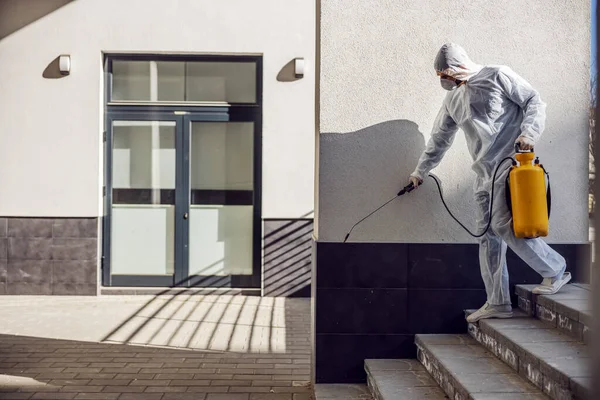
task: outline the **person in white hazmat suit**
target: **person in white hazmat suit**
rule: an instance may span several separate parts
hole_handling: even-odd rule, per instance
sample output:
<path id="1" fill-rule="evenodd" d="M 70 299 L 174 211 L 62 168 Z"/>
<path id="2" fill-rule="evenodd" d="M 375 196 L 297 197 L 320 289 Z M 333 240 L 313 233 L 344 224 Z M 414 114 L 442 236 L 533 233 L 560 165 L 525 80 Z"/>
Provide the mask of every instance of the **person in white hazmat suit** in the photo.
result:
<path id="1" fill-rule="evenodd" d="M 493 174 L 501 160 L 514 154 L 516 143 L 523 150 L 530 150 L 540 138 L 545 125 L 545 104 L 538 93 L 528 82 L 506 66 L 481 66 L 472 62 L 463 48 L 456 44 L 450 43 L 442 46 L 435 59 L 434 65 L 442 87 L 448 91 L 434 124 L 431 136 L 414 172 L 409 176 L 409 182 L 418 187 L 431 170 L 437 166 L 453 142 L 456 133 L 459 128 L 464 132 L 468 149 L 473 160 L 472 168 L 476 174 L 474 189 L 477 206 L 476 219 L 479 233 L 485 229 L 489 216 L 490 194 L 492 187 Z M 566 272 L 566 260 L 541 239 L 520 239 L 515 237 L 512 227 L 512 217 L 505 200 L 504 182 L 511 163 L 505 163 L 506 167 L 498 171 L 494 193 L 491 228 L 479 240 L 479 258 L 482 278 L 486 288 L 487 302 L 478 310 L 467 318 L 470 323 L 486 318 L 511 318 L 512 313 L 506 257 L 507 245 L 532 268 L 543 277 L 542 283 L 533 290 L 538 294 L 554 294 L 571 279 L 570 273 Z"/>

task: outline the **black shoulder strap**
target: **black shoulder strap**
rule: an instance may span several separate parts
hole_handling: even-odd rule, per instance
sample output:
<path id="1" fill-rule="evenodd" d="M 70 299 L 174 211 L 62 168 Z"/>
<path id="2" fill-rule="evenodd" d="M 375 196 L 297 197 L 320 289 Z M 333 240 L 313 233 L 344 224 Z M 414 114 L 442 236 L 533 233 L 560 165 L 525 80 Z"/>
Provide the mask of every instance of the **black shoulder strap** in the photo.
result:
<path id="1" fill-rule="evenodd" d="M 548 218 L 550 218 L 551 210 L 551 188 L 549 175 L 543 166 L 543 165 L 540 164 L 541 167 L 545 174 L 547 178 L 547 192 L 546 194 L 547 200 Z"/>
<path id="2" fill-rule="evenodd" d="M 512 215 L 512 204 L 511 200 L 510 183 L 509 179 L 510 175 L 510 172 L 509 172 L 506 177 L 505 184 L 505 193 L 506 203 L 509 211 Z"/>

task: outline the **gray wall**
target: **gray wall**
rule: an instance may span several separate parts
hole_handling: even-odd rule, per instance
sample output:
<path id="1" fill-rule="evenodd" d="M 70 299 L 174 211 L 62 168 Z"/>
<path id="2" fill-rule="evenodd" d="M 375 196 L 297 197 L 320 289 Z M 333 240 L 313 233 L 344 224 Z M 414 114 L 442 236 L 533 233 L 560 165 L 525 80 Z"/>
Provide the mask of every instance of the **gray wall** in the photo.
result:
<path id="1" fill-rule="evenodd" d="M 539 90 L 547 105 L 547 127 L 536 151 L 551 174 L 554 189 L 550 243 L 581 243 L 587 241 L 588 232 L 587 197 L 587 114 L 589 86 L 590 1 L 550 2 L 542 0 L 507 0 L 501 6 L 482 0 L 456 2 L 436 0 L 408 1 L 321 0 L 320 81 L 318 87 L 319 119 L 317 240 L 338 243 L 355 222 L 393 196 L 405 183 L 428 139 L 433 121 L 445 94 L 433 69 L 433 59 L 443 42 L 454 41 L 464 46 L 475 62 L 482 64 L 507 64 Z M 424 187 L 417 192 L 397 200 L 355 229 L 349 241 L 454 243 L 473 242 L 447 214 L 441 203 L 434 182 L 429 179 Z M 446 199 L 459 218 L 474 229 L 471 160 L 467 152 L 463 135 L 459 132 L 454 145 L 434 173 L 442 180 Z"/>
<path id="2" fill-rule="evenodd" d="M 97 252 L 98 218 L 0 218 L 0 295 L 97 295 Z"/>

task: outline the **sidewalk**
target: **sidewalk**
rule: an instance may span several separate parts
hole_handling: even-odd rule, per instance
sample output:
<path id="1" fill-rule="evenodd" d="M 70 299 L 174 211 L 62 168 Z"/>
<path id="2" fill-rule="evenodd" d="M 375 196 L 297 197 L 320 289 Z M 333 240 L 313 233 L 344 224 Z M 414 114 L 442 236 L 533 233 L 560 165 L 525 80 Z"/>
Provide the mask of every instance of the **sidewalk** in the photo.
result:
<path id="1" fill-rule="evenodd" d="M 185 399 L 214 400 L 310 400 L 309 374 L 310 370 L 310 303 L 308 299 L 265 298 L 236 296 L 181 296 L 30 297 L 0 297 L 0 399 L 126 399 L 165 400 Z"/>

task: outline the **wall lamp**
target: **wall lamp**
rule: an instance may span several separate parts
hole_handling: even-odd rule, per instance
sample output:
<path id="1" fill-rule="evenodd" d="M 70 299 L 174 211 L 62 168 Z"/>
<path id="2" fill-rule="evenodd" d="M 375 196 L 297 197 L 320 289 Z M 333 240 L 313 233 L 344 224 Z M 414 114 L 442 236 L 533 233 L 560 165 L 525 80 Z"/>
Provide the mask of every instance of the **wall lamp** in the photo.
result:
<path id="1" fill-rule="evenodd" d="M 295 78 L 301 78 L 304 76 L 305 68 L 305 62 L 304 58 L 295 58 L 294 61 L 294 70 Z"/>
<path id="2" fill-rule="evenodd" d="M 70 55 L 60 55 L 59 58 L 59 70 L 61 75 L 68 75 L 70 74 L 71 64 L 71 59 Z"/>

